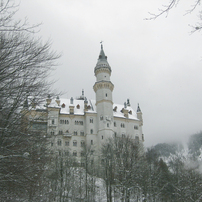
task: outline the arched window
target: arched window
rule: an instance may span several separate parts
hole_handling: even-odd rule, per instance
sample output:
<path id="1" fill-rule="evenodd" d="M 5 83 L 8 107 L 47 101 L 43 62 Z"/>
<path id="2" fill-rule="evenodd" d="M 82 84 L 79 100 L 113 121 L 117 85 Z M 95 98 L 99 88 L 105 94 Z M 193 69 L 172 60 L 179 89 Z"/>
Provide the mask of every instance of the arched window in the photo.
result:
<path id="1" fill-rule="evenodd" d="M 138 126 L 135 125 L 134 128 L 136 130 L 138 130 Z"/>
<path id="2" fill-rule="evenodd" d="M 61 146 L 62 145 L 62 141 L 59 139 L 57 142 L 58 146 Z"/>
<path id="3" fill-rule="evenodd" d="M 90 133 L 93 134 L 93 129 L 92 130 L 91 128 Z"/>
<path id="4" fill-rule="evenodd" d="M 73 151 L 73 156 L 77 156 L 77 151 Z"/>
<path id="5" fill-rule="evenodd" d="M 135 137 L 135 141 L 138 142 L 139 142 L 139 136 L 137 134 Z"/>
<path id="6" fill-rule="evenodd" d="M 85 143 L 84 141 L 81 141 L 81 147 L 84 147 Z"/>
<path id="7" fill-rule="evenodd" d="M 75 139 L 73 142 L 73 146 L 77 146 L 77 141 Z"/>

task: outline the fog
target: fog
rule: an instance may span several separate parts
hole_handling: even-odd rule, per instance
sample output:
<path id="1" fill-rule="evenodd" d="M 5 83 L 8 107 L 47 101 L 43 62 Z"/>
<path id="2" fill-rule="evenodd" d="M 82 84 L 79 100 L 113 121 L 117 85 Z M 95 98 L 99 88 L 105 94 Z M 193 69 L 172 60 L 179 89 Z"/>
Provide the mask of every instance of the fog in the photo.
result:
<path id="1" fill-rule="evenodd" d="M 201 130 L 202 98 L 202 60 L 201 41 L 202 37 L 200 32 L 191 34 L 191 25 L 195 25 L 198 20 L 197 10 L 191 14 L 184 15 L 191 6 L 187 3 L 182 1 L 174 8 L 170 11 L 168 16 L 164 15 L 155 20 L 144 20 L 150 17 L 149 12 L 156 14 L 163 1 L 157 0 L 146 0 L 142 1 L 126 0 L 76 0 L 42 0 L 21 0 L 19 10 L 16 15 L 16 20 L 27 18 L 30 25 L 34 24 L 43 23 L 35 30 L 41 30 L 36 35 L 40 36 L 43 41 L 51 40 L 52 44 L 52 48 L 63 55 L 58 61 L 58 65 L 52 74 L 51 79 L 57 80 L 53 87 L 60 91 L 64 92 L 63 97 L 68 98 L 77 96 L 81 94 L 83 88 L 86 96 L 91 99 L 95 99 L 93 88 L 95 82 L 94 69 L 100 50 L 100 41 L 103 40 L 104 50 L 112 70 L 111 80 L 114 85 L 113 99 L 114 103 L 122 104 L 129 98 L 133 109 L 137 108 L 138 102 L 143 113 L 144 124 L 143 129 L 145 137 L 145 145 L 150 146 L 160 142 L 182 140 L 186 140 L 188 136 Z M 164 5 L 169 1 L 164 0 Z"/>

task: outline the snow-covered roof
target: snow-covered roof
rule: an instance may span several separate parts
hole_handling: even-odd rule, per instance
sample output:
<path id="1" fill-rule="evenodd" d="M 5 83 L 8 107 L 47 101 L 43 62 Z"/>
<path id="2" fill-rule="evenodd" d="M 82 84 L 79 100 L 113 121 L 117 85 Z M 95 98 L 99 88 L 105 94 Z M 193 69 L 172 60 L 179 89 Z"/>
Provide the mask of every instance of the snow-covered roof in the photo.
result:
<path id="1" fill-rule="evenodd" d="M 96 113 L 96 104 L 95 106 L 96 101 L 95 100 L 87 99 L 86 100 L 82 99 L 76 99 L 70 100 L 73 98 L 69 99 L 66 99 L 62 98 L 58 100 L 60 103 L 58 106 L 57 100 L 58 99 L 52 99 L 51 103 L 47 106 L 53 108 L 60 108 L 60 114 L 70 114 L 70 108 L 73 107 L 74 109 L 74 114 L 77 115 L 84 115 L 85 101 L 87 104 L 87 113 Z M 113 104 L 113 113 L 114 117 L 127 118 L 124 116 L 123 109 L 128 110 L 128 118 L 131 119 L 137 120 L 137 118 L 136 111 L 134 110 L 129 106 L 128 105 L 125 109 L 124 106 L 125 105 L 117 104 Z"/>

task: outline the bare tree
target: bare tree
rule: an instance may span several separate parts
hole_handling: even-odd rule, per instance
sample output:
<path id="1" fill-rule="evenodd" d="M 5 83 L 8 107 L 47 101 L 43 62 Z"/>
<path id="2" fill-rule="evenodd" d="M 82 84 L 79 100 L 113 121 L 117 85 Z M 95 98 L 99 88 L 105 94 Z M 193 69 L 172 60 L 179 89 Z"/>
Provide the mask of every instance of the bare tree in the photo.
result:
<path id="1" fill-rule="evenodd" d="M 55 60 L 60 56 L 51 51 L 49 42 L 42 44 L 41 40 L 34 37 L 34 27 L 29 27 L 26 22 L 22 23 L 21 21 L 15 22 L 13 19 L 17 7 L 9 1 L 1 1 L 0 8 L 0 94 L 0 155 L 0 180 L 1 186 L 0 193 L 2 200 L 11 200 L 12 196 L 19 199 L 23 197 L 33 201 L 34 195 L 39 193 L 39 178 L 42 179 L 46 156 L 45 145 L 47 140 L 45 131 L 40 128 L 33 130 L 29 125 L 28 115 L 31 109 L 41 102 L 44 97 L 49 93 L 51 84 L 47 80 L 50 71 L 55 64 Z"/>
<path id="2" fill-rule="evenodd" d="M 167 16 L 170 10 L 177 6 L 178 6 L 178 5 L 180 1 L 181 0 L 171 0 L 166 4 L 164 4 L 160 7 L 162 8 L 159 8 L 157 13 L 152 13 L 150 12 L 151 17 L 147 18 L 146 19 L 146 20 L 150 20 L 155 19 L 165 14 Z M 201 3 L 201 0 L 196 0 L 190 5 L 190 9 L 189 9 L 185 11 L 185 14 L 189 14 L 196 10 L 196 8 L 200 7 Z M 190 26 L 193 28 L 192 31 L 193 32 L 198 31 L 202 29 L 202 11 L 199 11 L 199 22 L 198 22 L 194 25 Z"/>

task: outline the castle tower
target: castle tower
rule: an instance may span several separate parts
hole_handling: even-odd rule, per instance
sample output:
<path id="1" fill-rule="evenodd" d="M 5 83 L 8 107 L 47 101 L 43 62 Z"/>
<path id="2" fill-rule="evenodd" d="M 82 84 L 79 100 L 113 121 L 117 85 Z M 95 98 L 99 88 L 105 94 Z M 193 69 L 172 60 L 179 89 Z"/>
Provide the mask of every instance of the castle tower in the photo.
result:
<path id="1" fill-rule="evenodd" d="M 96 77 L 96 81 L 93 87 L 94 90 L 96 94 L 96 98 L 97 118 L 97 127 L 98 125 L 97 138 L 98 144 L 99 146 L 104 143 L 104 141 L 108 138 L 113 137 L 114 132 L 113 129 L 113 104 L 112 93 L 114 86 L 110 80 L 111 72 L 111 68 L 108 62 L 103 49 L 103 45 L 101 43 L 101 49 L 97 63 L 94 69 L 95 77 Z"/>

